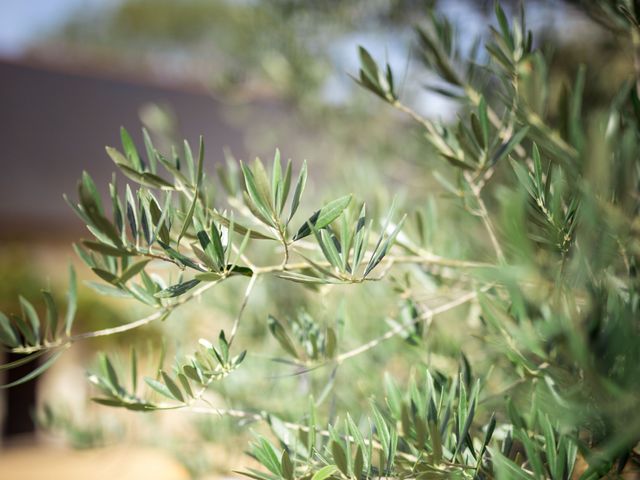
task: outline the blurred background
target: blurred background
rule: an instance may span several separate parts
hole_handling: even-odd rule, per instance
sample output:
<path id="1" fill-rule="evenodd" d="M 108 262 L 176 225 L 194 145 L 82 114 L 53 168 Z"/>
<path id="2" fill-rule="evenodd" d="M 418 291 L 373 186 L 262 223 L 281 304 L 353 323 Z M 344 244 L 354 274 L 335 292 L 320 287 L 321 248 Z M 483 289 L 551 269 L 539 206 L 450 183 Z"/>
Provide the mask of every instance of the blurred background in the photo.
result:
<path id="1" fill-rule="evenodd" d="M 401 96 L 421 114 L 445 120 L 456 119 L 456 103 L 434 92 L 433 78 L 415 54 L 413 26 L 428 17 L 431 8 L 450 17 L 458 29 L 462 50 L 470 50 L 492 21 L 492 1 L 426 0 L 234 0 L 5 0 L 0 7 L 0 279 L 0 311 L 17 311 L 19 294 L 36 299 L 41 288 L 48 287 L 61 299 L 65 293 L 67 264 L 76 264 L 82 280 L 92 277 L 76 260 L 70 244 L 87 233 L 62 198 L 62 192 L 75 197 L 76 182 L 83 170 L 89 171 L 104 195 L 115 168 L 104 152 L 105 145 L 119 145 L 119 126 L 125 126 L 141 146 L 141 127 L 145 125 L 164 146 L 187 139 L 194 144 L 204 134 L 210 177 L 228 155 L 247 160 L 257 155 L 268 161 L 278 147 L 285 158 L 309 162 L 311 198 L 321 200 L 350 191 L 374 206 L 388 203 L 393 191 L 407 206 L 441 202 L 442 188 L 431 175 L 441 165 L 416 128 L 357 86 L 349 75 L 358 71 L 357 45 L 364 45 L 378 60 L 387 59 L 399 80 Z M 149 326 L 129 336 L 78 344 L 40 380 L 0 393 L 2 436 L 0 471 L 33 478 L 99 478 L 94 470 L 100 464 L 100 474 L 134 478 L 197 478 L 225 474 L 251 461 L 241 453 L 250 435 L 249 428 L 226 420 L 113 413 L 86 400 L 92 395 L 84 376 L 99 349 L 127 352 L 132 343 L 156 356 L 164 336 L 169 353 L 189 346 L 191 339 L 214 334 L 227 324 L 241 293 L 227 286 L 213 297 L 183 311 L 164 324 Z M 279 378 L 279 366 L 259 357 L 271 344 L 260 312 L 273 311 L 299 315 L 302 308 L 338 324 L 369 315 L 373 307 L 388 311 L 390 299 L 374 285 L 356 292 L 326 294 L 316 306 L 284 294 L 279 283 L 263 286 L 252 303 L 243 340 L 253 351 L 245 372 L 225 386 L 225 400 L 258 408 L 283 409 L 279 392 L 297 388 L 302 395 L 325 385 L 326 379 Z M 608 99 L 632 67 L 629 53 L 616 37 L 598 27 L 578 1 L 527 0 L 528 23 L 551 57 L 551 95 L 556 95 L 582 62 L 588 64 L 587 105 L 594 107 Z M 110 300 L 83 286 L 80 291 L 78 331 L 102 328 L 133 320 L 144 313 L 122 301 Z M 465 240 L 446 241 L 459 210 L 444 203 L 448 221 L 434 232 L 433 247 L 439 254 L 455 256 L 464 252 Z M 387 353 L 355 363 L 334 382 L 345 381 L 377 362 L 389 364 Z M 443 330 L 434 336 L 434 354 L 458 348 L 455 336 Z M 357 398 L 333 398 L 334 403 L 366 400 L 377 380 L 368 384 L 364 375 Z M 257 400 L 246 390 L 259 378 L 267 393 Z M 374 298 L 363 311 L 344 299 L 355 296 Z M 385 326 L 361 325 L 363 339 Z M 513 15 L 519 2 L 502 2 Z"/>

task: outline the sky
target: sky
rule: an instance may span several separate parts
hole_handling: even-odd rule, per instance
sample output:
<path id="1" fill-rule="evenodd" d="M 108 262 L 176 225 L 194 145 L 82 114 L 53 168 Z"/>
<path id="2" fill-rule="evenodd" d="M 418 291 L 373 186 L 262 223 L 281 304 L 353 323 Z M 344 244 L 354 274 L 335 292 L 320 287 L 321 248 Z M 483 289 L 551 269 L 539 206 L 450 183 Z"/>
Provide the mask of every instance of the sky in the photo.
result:
<path id="1" fill-rule="evenodd" d="M 355 45 L 366 45 L 376 60 L 389 62 L 395 72 L 404 72 L 400 81 L 403 87 L 412 92 L 418 111 L 427 115 L 431 112 L 449 112 L 455 115 L 455 110 L 448 107 L 448 102 L 444 97 L 427 92 L 422 85 L 404 84 L 403 80 L 419 62 L 408 57 L 409 46 L 413 41 L 413 36 L 409 30 L 375 28 L 371 30 L 358 29 L 336 37 L 326 48 L 334 67 L 334 72 L 329 77 L 322 92 L 323 100 L 329 103 L 341 104 L 349 98 L 354 87 L 353 82 L 343 72 L 356 72 L 359 62 Z M 4 0 L 0 17 L 0 58 L 18 59 L 35 42 L 54 32 L 75 16 L 93 15 L 116 6 L 124 0 Z M 474 0 L 448 0 L 439 2 L 439 9 L 464 33 L 460 38 L 464 51 L 480 32 L 485 31 L 487 19 L 476 9 L 472 7 Z M 576 23 L 577 17 L 566 12 L 559 2 L 552 0 L 544 0 L 529 5 L 528 17 L 529 23 L 534 29 L 556 23 L 558 18 L 563 18 L 563 28 L 559 32 L 571 30 L 569 23 Z"/>
<path id="2" fill-rule="evenodd" d="M 101 8 L 108 8 L 116 4 L 118 0 L 2 0 L 2 15 L 0 15 L 0 56 L 12 58 L 19 57 L 26 49 L 32 41 L 46 35 L 62 25 L 73 15 L 79 12 L 88 11 L 94 12 Z"/>

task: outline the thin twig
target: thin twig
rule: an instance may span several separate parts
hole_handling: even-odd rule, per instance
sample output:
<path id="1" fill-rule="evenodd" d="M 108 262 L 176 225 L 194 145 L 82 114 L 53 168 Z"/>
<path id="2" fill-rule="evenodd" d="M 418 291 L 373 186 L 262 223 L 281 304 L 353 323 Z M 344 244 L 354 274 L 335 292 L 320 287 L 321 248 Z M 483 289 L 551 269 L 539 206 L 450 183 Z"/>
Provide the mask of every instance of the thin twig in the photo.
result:
<path id="1" fill-rule="evenodd" d="M 230 347 L 235 337 L 238 330 L 243 313 L 246 308 L 250 296 L 253 289 L 258 278 L 259 274 L 254 272 L 254 273 L 251 277 L 244 294 L 243 300 L 238 313 L 235 319 L 231 330 L 230 337 L 228 343 Z"/>
<path id="2" fill-rule="evenodd" d="M 397 109 L 412 117 L 415 121 L 421 124 L 428 132 L 432 136 L 431 141 L 435 143 L 437 148 L 441 151 L 451 156 L 456 157 L 454 150 L 445 142 L 441 140 L 441 137 L 436 128 L 434 123 L 420 115 L 409 107 L 396 100 L 391 104 Z M 466 172 L 465 177 L 478 203 L 480 210 L 479 214 L 486 227 L 500 263 L 505 263 L 505 258 L 488 215 L 486 207 L 480 195 L 480 188 L 473 179 L 470 173 Z M 526 154 L 520 145 L 517 151 L 526 156 Z"/>
<path id="3" fill-rule="evenodd" d="M 81 340 L 121 333 L 141 327 L 157 320 L 172 312 L 175 308 L 199 296 L 204 292 L 230 276 L 225 276 L 213 282 L 209 282 L 197 289 L 191 294 L 183 297 L 171 304 L 145 317 L 123 325 L 90 332 L 83 333 L 35 346 L 17 347 L 11 350 L 13 353 L 28 354 L 44 350 L 49 350 Z M 479 268 L 491 266 L 491 264 L 444 258 L 427 252 L 420 252 L 420 255 L 388 256 L 386 260 L 392 265 L 399 264 L 409 264 L 432 265 L 455 268 Z M 260 267 L 254 265 L 249 259 L 242 255 L 242 260 L 252 268 L 254 274 L 247 288 L 241 308 L 232 328 L 231 339 L 236 335 L 240 319 L 247 305 L 248 297 L 255 284 L 257 278 L 260 274 L 277 273 L 301 270 L 309 268 L 310 264 L 306 262 L 282 265 L 282 264 Z M 330 267 L 329 262 L 318 262 L 317 265 L 324 267 Z"/>
<path id="4" fill-rule="evenodd" d="M 478 213 L 487 231 L 499 262 L 502 264 L 507 263 L 501 246 L 499 242 L 485 204 L 482 198 L 480 190 L 469 174 L 465 174 L 465 177 L 477 203 L 479 209 Z"/>
<path id="5" fill-rule="evenodd" d="M 392 103 L 393 107 L 408 115 L 424 127 L 431 136 L 431 141 L 442 151 L 453 157 L 456 157 L 456 152 L 446 142 L 442 140 L 440 135 L 434 123 L 422 116 L 406 105 L 397 100 Z"/>
<path id="6" fill-rule="evenodd" d="M 478 291 L 470 292 L 457 298 L 454 300 L 438 307 L 429 310 L 415 319 L 410 325 L 398 325 L 380 336 L 354 349 L 339 355 L 334 360 L 340 364 L 346 360 L 361 354 L 376 347 L 381 343 L 405 331 L 411 326 L 457 307 L 475 299 L 480 293 L 484 293 L 495 285 L 491 284 L 485 286 Z"/>
<path id="7" fill-rule="evenodd" d="M 148 324 L 166 316 L 178 307 L 197 297 L 227 277 L 224 277 L 219 280 L 208 283 L 197 289 L 191 294 L 186 296 L 167 306 L 141 319 L 118 326 L 90 332 L 86 332 L 68 337 L 62 338 L 54 342 L 49 342 L 41 345 L 26 347 L 18 347 L 10 350 L 15 353 L 28 354 L 43 350 L 48 350 L 71 344 L 81 340 L 117 334 L 132 330 Z"/>

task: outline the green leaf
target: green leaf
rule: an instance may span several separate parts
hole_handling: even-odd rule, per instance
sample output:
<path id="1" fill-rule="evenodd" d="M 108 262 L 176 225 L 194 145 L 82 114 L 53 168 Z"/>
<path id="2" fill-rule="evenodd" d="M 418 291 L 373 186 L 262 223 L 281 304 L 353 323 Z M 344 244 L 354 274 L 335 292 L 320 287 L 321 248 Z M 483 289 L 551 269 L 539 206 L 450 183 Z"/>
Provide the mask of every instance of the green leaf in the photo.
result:
<path id="1" fill-rule="evenodd" d="M 255 454 L 259 461 L 273 473 L 279 476 L 282 475 L 280 462 L 274 446 L 267 440 L 263 437 L 259 435 L 259 441 L 258 448 L 255 449 Z"/>
<path id="2" fill-rule="evenodd" d="M 363 279 L 379 264 L 386 255 L 393 244 L 403 225 L 406 218 L 406 214 L 396 226 L 390 235 L 389 235 L 380 248 L 376 248 L 369 261 L 365 270 L 363 274 Z"/>
<path id="3" fill-rule="evenodd" d="M 176 250 L 171 247 L 167 244 L 161 240 L 157 241 L 165 251 L 172 259 L 177 260 L 184 265 L 204 273 L 205 269 L 192 260 Z"/>
<path id="4" fill-rule="evenodd" d="M 390 434 L 389 429 L 382 415 L 379 410 L 373 402 L 371 402 L 371 408 L 377 433 L 385 453 L 389 450 L 390 444 Z"/>
<path id="5" fill-rule="evenodd" d="M 477 386 L 470 400 L 470 404 L 469 409 L 467 413 L 466 418 L 461 430 L 458 435 L 457 443 L 455 448 L 454 455 L 462 450 L 461 448 L 466 439 L 474 417 L 477 400 L 477 394 L 478 388 Z"/>
<path id="6" fill-rule="evenodd" d="M 371 226 L 371 221 L 367 226 L 366 219 L 366 205 L 363 203 L 355 229 L 354 236 L 353 256 L 352 260 L 353 264 L 352 269 L 355 274 L 361 262 L 367 247 Z"/>
<path id="7" fill-rule="evenodd" d="M 290 213 L 288 218 L 287 223 L 288 224 L 295 214 L 297 212 L 302 194 L 305 188 L 307 179 L 307 163 L 305 159 L 302 166 L 299 174 L 291 204 Z"/>
<path id="8" fill-rule="evenodd" d="M 337 338 L 334 328 L 328 327 L 327 326 L 325 338 L 324 353 L 327 358 L 333 358 L 336 352 Z"/>
<path id="9" fill-rule="evenodd" d="M 193 199 L 183 223 L 183 226 L 177 239 L 176 243 L 179 247 L 180 241 L 191 225 L 194 212 L 200 196 L 200 189 L 202 185 L 203 175 L 204 149 L 204 144 L 203 137 L 200 135 L 199 152 L 197 170 L 196 177 L 196 181 Z"/>
<path id="10" fill-rule="evenodd" d="M 271 202 L 271 195 L 270 184 L 266 170 L 262 162 L 259 158 L 255 158 L 252 169 L 253 177 L 260 197 L 269 211 L 273 213 L 273 205 Z"/>
<path id="11" fill-rule="evenodd" d="M 489 450 L 492 459 L 494 463 L 497 475 L 496 478 L 514 480 L 533 480 L 535 477 L 526 472 L 523 468 L 507 458 L 498 451 L 491 448 Z"/>
<path id="12" fill-rule="evenodd" d="M 177 153 L 174 148 L 172 150 L 172 154 L 174 158 L 170 160 L 166 158 L 161 154 L 158 154 L 158 159 L 162 164 L 166 170 L 170 173 L 179 184 L 186 186 L 190 184 L 190 183 L 186 176 L 180 171 L 179 160 Z"/>
<path id="13" fill-rule="evenodd" d="M 193 288 L 200 283 L 200 280 L 196 279 L 191 280 L 173 285 L 153 295 L 157 298 L 170 298 L 178 296 L 183 294 Z"/>
<path id="14" fill-rule="evenodd" d="M 47 350 L 42 350 L 23 357 L 11 362 L 2 364 L 0 366 L 0 371 L 13 369 L 31 362 L 43 355 L 47 353 Z"/>
<path id="15" fill-rule="evenodd" d="M 386 72 L 386 77 L 382 75 L 375 61 L 366 49 L 359 45 L 358 50 L 360 64 L 359 79 L 355 80 L 361 85 L 386 101 L 391 101 L 395 99 L 395 95 L 393 92 L 393 80 L 391 71 L 389 65 L 387 65 Z"/>
<path id="16" fill-rule="evenodd" d="M 510 163 L 520 183 L 527 191 L 532 198 L 537 198 L 537 193 L 533 190 L 531 178 L 528 169 L 524 166 L 515 161 L 510 159 Z"/>
<path id="17" fill-rule="evenodd" d="M 331 450 L 334 462 L 338 467 L 342 473 L 348 477 L 350 476 L 346 455 L 341 445 L 335 441 L 331 441 Z"/>
<path id="18" fill-rule="evenodd" d="M 13 382 L 4 385 L 0 385 L 0 389 L 11 388 L 20 385 L 38 377 L 51 367 L 59 357 L 64 351 L 63 350 L 55 353 L 45 362 L 25 376 Z"/>
<path id="19" fill-rule="evenodd" d="M 294 468 L 287 450 L 283 450 L 281 458 L 281 462 L 283 477 L 288 480 L 293 480 L 294 476 Z"/>
<path id="20" fill-rule="evenodd" d="M 82 244 L 89 249 L 94 251 L 105 255 L 117 257 L 130 256 L 135 254 L 121 248 L 116 247 L 106 244 L 98 242 L 87 240 L 82 240 Z"/>
<path id="21" fill-rule="evenodd" d="M 203 273 L 200 273 L 196 274 L 194 278 L 204 282 L 212 282 L 220 280 L 223 276 L 221 273 L 213 272 L 207 272 Z"/>
<path id="22" fill-rule="evenodd" d="M 138 154 L 137 149 L 131 137 L 125 128 L 121 126 L 120 132 L 121 140 L 124 151 L 126 156 L 131 163 L 132 166 L 138 171 L 142 171 L 143 169 L 142 163 Z"/>
<path id="23" fill-rule="evenodd" d="M 331 476 L 338 471 L 338 468 L 334 465 L 328 465 L 324 467 L 315 472 L 311 479 L 312 480 L 325 480 Z"/>
<path id="24" fill-rule="evenodd" d="M 358 445 L 356 453 L 354 460 L 353 469 L 353 473 L 356 478 L 361 478 L 363 472 L 364 466 L 364 462 L 363 451 L 362 446 Z"/>
<path id="25" fill-rule="evenodd" d="M 467 163 L 463 160 L 442 151 L 440 151 L 440 155 L 448 161 L 452 165 L 461 169 L 469 171 L 474 171 L 475 167 Z"/>
<path id="26" fill-rule="evenodd" d="M 281 477 L 265 473 L 251 468 L 247 468 L 247 471 L 234 471 L 234 472 L 255 480 L 276 480 Z"/>
<path id="27" fill-rule="evenodd" d="M 494 164 L 500 161 L 512 152 L 515 147 L 521 143 L 528 133 L 529 129 L 528 126 L 523 128 L 518 131 L 504 144 L 497 150 L 493 157 L 492 162 Z"/>
<path id="28" fill-rule="evenodd" d="M 366 445 L 362 433 L 358 427 L 349 413 L 347 411 L 347 427 L 351 436 L 355 439 L 355 443 L 361 448 L 363 452 L 366 450 Z"/>
<path id="29" fill-rule="evenodd" d="M 132 298 L 132 294 L 125 290 L 119 287 L 108 285 L 98 282 L 86 281 L 85 284 L 86 285 L 97 293 L 101 295 L 119 298 Z"/>
<path id="30" fill-rule="evenodd" d="M 342 271 L 342 263 L 340 254 L 334 242 L 335 236 L 324 230 L 319 231 L 314 228 L 313 230 L 324 255 L 327 260 L 338 270 Z"/>
<path id="31" fill-rule="evenodd" d="M 18 316 L 14 315 L 10 315 L 11 318 L 21 334 L 25 341 L 27 345 L 36 345 L 36 338 L 29 324 L 22 318 Z"/>
<path id="32" fill-rule="evenodd" d="M 208 269 L 213 270 L 218 270 L 217 264 L 211 259 L 209 255 L 202 250 L 202 248 L 194 243 L 191 243 L 191 248 L 194 254 L 201 263 L 203 265 Z M 206 236 L 206 241 L 209 241 L 208 237 L 205 232 L 201 231 L 196 234 L 197 237 Z"/>
<path id="33" fill-rule="evenodd" d="M 80 259 L 90 268 L 96 267 L 96 263 L 93 255 L 77 244 L 73 242 L 72 247 Z"/>
<path id="34" fill-rule="evenodd" d="M 8 317 L 4 313 L 0 312 L 0 341 L 9 347 L 12 348 L 18 347 L 20 344 L 20 339 L 18 334 L 13 327 Z"/>
<path id="35" fill-rule="evenodd" d="M 47 320 L 46 325 L 52 339 L 54 339 L 57 337 L 58 323 L 58 314 L 57 307 L 53 298 L 50 292 L 43 290 L 42 294 L 44 298 L 47 312 Z"/>
<path id="36" fill-rule="evenodd" d="M 280 278 L 298 283 L 307 284 L 323 284 L 336 283 L 338 282 L 328 279 L 306 275 L 295 272 L 283 272 L 275 275 Z"/>
<path id="37" fill-rule="evenodd" d="M 286 331 L 280 322 L 276 318 L 269 314 L 268 319 L 268 327 L 271 333 L 281 346 L 285 350 L 295 358 L 299 358 L 299 356 L 294 345 Z"/>
<path id="38" fill-rule="evenodd" d="M 169 233 L 171 218 L 172 213 L 173 215 L 172 202 L 172 196 L 171 192 L 166 192 L 163 208 L 161 210 L 158 204 L 154 199 L 149 202 L 149 208 L 155 227 L 149 243 L 151 245 L 159 238 L 166 243 L 170 243 L 170 231 Z"/>
<path id="39" fill-rule="evenodd" d="M 146 208 L 151 220 L 150 224 L 148 225 L 152 230 L 152 234 L 148 240 L 149 247 L 156 241 L 157 237 L 163 242 L 167 244 L 170 242 L 170 237 L 169 228 L 166 221 L 171 205 L 171 194 L 167 193 L 166 195 L 163 209 L 161 209 L 158 202 L 152 193 L 147 191 L 143 191 L 145 198 Z"/>
<path id="40" fill-rule="evenodd" d="M 219 269 L 221 269 L 224 267 L 225 259 L 225 254 L 220 233 L 214 222 L 211 222 L 210 234 L 213 250 L 214 256 L 211 258 L 216 261 Z M 227 247 L 231 249 L 231 246 Z"/>
<path id="41" fill-rule="evenodd" d="M 124 175 L 139 184 L 147 187 L 166 190 L 174 190 L 175 186 L 170 182 L 155 174 L 148 172 L 140 173 L 126 165 L 116 163 Z"/>
<path id="42" fill-rule="evenodd" d="M 138 208 L 129 185 L 127 184 L 125 188 L 126 206 L 126 213 L 132 237 L 136 245 L 138 245 L 139 237 L 138 216 L 139 218 Z"/>
<path id="43" fill-rule="evenodd" d="M 131 377 L 132 391 L 135 395 L 137 388 L 138 377 L 137 362 L 137 354 L 136 350 L 132 346 L 131 351 Z"/>
<path id="44" fill-rule="evenodd" d="M 431 439 L 432 448 L 433 460 L 435 464 L 439 464 L 443 457 L 443 449 L 441 432 L 438 428 L 436 423 L 430 421 L 428 424 L 429 435 Z"/>
<path id="45" fill-rule="evenodd" d="M 73 266 L 69 264 L 69 283 L 67 295 L 67 309 L 65 317 L 65 332 L 68 337 L 71 332 L 71 328 L 74 320 L 77 306 L 77 283 L 75 270 Z"/>
<path id="46" fill-rule="evenodd" d="M 155 147 L 154 147 L 150 136 L 146 128 L 142 128 L 144 144 L 150 169 L 151 173 L 156 173 L 157 167 L 157 153 Z"/>
<path id="47" fill-rule="evenodd" d="M 281 188 L 279 191 L 277 210 L 278 215 L 282 215 L 286 201 L 288 197 L 291 185 L 292 171 L 292 161 L 288 159 L 283 179 L 281 183 Z"/>
<path id="48" fill-rule="evenodd" d="M 482 446 L 479 452 L 477 464 L 476 471 L 482 466 L 482 464 L 484 453 L 493 435 L 496 425 L 496 417 L 495 412 L 492 415 L 486 428 L 485 434 Z"/>
<path id="49" fill-rule="evenodd" d="M 365 74 L 368 76 L 370 80 L 376 83 L 378 82 L 378 67 L 375 61 L 367 50 L 363 47 L 359 45 L 358 51 L 361 67 Z"/>
<path id="50" fill-rule="evenodd" d="M 107 376 L 109 383 L 115 392 L 119 394 L 123 392 L 116 372 L 112 364 L 107 355 L 102 355 L 101 360 L 103 370 Z"/>
<path id="51" fill-rule="evenodd" d="M 90 231 L 99 239 L 104 239 L 116 245 L 120 245 L 121 238 L 117 230 L 103 214 L 102 204 L 99 195 L 91 178 L 86 172 L 83 172 L 82 178 L 78 183 L 78 194 L 81 208 L 78 209 L 74 208 L 76 212 L 85 222 Z"/>
<path id="52" fill-rule="evenodd" d="M 126 283 L 126 282 L 134 277 L 142 271 L 143 271 L 146 266 L 152 259 L 144 259 L 129 266 L 119 277 L 118 282 L 122 283 Z"/>
<path id="53" fill-rule="evenodd" d="M 196 382 L 203 384 L 204 380 L 199 370 L 195 367 L 191 365 L 185 365 L 181 368 L 186 376 Z"/>
<path id="54" fill-rule="evenodd" d="M 182 393 L 177 385 L 165 371 L 161 371 L 161 375 L 164 382 L 171 394 L 175 399 L 179 401 L 184 402 L 184 397 Z"/>
<path id="55" fill-rule="evenodd" d="M 514 45 L 513 38 L 510 31 L 508 21 L 504 12 L 498 0 L 496 0 L 494 5 L 495 13 L 497 19 L 502 33 L 503 38 L 512 51 L 514 49 Z"/>
<path id="56" fill-rule="evenodd" d="M 479 101 L 478 108 L 478 112 L 480 124 L 484 146 L 489 145 L 489 136 L 490 124 L 488 116 L 488 112 L 487 107 L 486 100 L 483 95 Z"/>
<path id="57" fill-rule="evenodd" d="M 189 382 L 187 377 L 182 373 L 177 373 L 177 377 L 184 391 L 188 397 L 193 398 L 194 398 L 194 394 L 192 390 Z"/>
<path id="58" fill-rule="evenodd" d="M 554 478 L 560 478 L 560 475 L 556 476 L 555 474 L 557 470 L 557 456 L 556 441 L 552 425 L 547 415 L 542 413 L 539 417 L 539 422 L 543 431 L 545 442 L 545 450 L 547 463 L 549 464 L 549 470 L 551 471 Z"/>
<path id="59" fill-rule="evenodd" d="M 158 393 L 172 400 L 176 400 L 176 398 L 165 384 L 149 377 L 145 377 L 144 379 L 148 386 Z"/>
<path id="60" fill-rule="evenodd" d="M 532 157 L 534 165 L 534 175 L 537 197 L 539 198 L 543 198 L 544 192 L 543 174 L 542 171 L 541 156 L 537 145 L 534 143 L 532 147 Z"/>
<path id="61" fill-rule="evenodd" d="M 131 161 L 115 148 L 106 145 L 105 149 L 108 155 L 112 160 L 116 164 L 120 166 L 125 165 L 123 166 L 134 167 Z"/>
<path id="62" fill-rule="evenodd" d="M 267 192 L 266 196 L 263 196 L 266 183 L 268 191 L 268 185 L 263 167 L 259 174 L 260 182 L 260 187 L 253 173 L 244 163 L 240 162 L 241 169 L 244 177 L 247 194 L 251 205 L 256 209 L 257 217 L 262 221 L 272 226 L 272 216 L 270 210 L 268 192 Z"/>
<path id="63" fill-rule="evenodd" d="M 246 235 L 248 233 L 251 238 L 257 239 L 272 240 L 277 240 L 273 237 L 250 229 L 238 223 L 234 220 L 233 225 L 233 231 L 242 235 Z M 229 228 L 231 227 L 231 221 L 227 218 L 215 211 L 211 212 L 212 217 L 221 224 Z"/>
<path id="64" fill-rule="evenodd" d="M 110 272 L 99 268 L 92 268 L 92 271 L 103 280 L 111 284 L 117 284 L 118 282 L 118 277 Z"/>
<path id="65" fill-rule="evenodd" d="M 520 441 L 523 445 L 526 453 L 526 457 L 530 466 L 534 473 L 535 478 L 545 478 L 545 470 L 539 450 L 535 441 L 528 436 L 526 432 L 517 429 L 514 433 L 514 438 Z"/>
<path id="66" fill-rule="evenodd" d="M 187 164 L 187 166 L 190 178 L 195 185 L 197 182 L 194 168 L 194 164 L 193 155 L 189 142 L 185 139 L 183 142 L 185 163 Z"/>
<path id="67" fill-rule="evenodd" d="M 118 196 L 118 192 L 116 184 L 116 177 L 114 172 L 112 182 L 109 183 L 109 191 L 111 199 L 113 223 L 119 233 L 120 231 L 120 237 L 119 244 L 125 244 L 127 240 L 126 237 L 126 232 L 124 226 L 124 220 L 122 204 L 121 200 Z"/>
<path id="68" fill-rule="evenodd" d="M 95 207 L 98 213 L 103 214 L 103 208 L 101 199 L 94 182 L 90 176 L 86 171 L 83 171 L 81 178 L 80 183 L 81 188 L 79 190 L 81 201 L 83 205 L 87 204 Z"/>
<path id="69" fill-rule="evenodd" d="M 422 55 L 423 59 L 429 68 L 433 69 L 446 81 L 456 86 L 463 86 L 459 76 L 452 64 L 447 52 L 443 48 L 442 42 L 433 38 L 429 32 L 422 28 L 416 28 L 422 49 Z M 435 27 L 440 30 L 438 26 Z"/>
<path id="70" fill-rule="evenodd" d="M 280 201 L 282 185 L 281 186 L 282 178 L 282 171 L 280 153 L 279 149 L 276 149 L 274 157 L 272 169 L 271 184 L 271 200 L 272 204 L 277 211 L 280 206 Z"/>
<path id="71" fill-rule="evenodd" d="M 235 275 L 239 275 L 247 277 L 251 277 L 254 273 L 252 269 L 248 267 L 243 266 L 239 266 L 235 264 L 231 264 L 233 265 L 227 265 L 227 270 L 231 273 Z"/>
<path id="72" fill-rule="evenodd" d="M 35 343 L 39 343 L 41 339 L 40 322 L 38 315 L 35 309 L 31 303 L 24 297 L 20 296 L 19 299 L 23 314 L 23 317 L 25 317 L 29 320 L 30 324 L 30 328 L 34 335 Z"/>
<path id="73" fill-rule="evenodd" d="M 476 115 L 472 113 L 470 116 L 472 129 L 476 140 L 483 150 L 486 146 L 485 138 L 483 132 L 480 121 Z"/>
<path id="74" fill-rule="evenodd" d="M 339 198 L 330 202 L 316 212 L 300 227 L 293 240 L 296 241 L 307 236 L 311 233 L 311 227 L 314 227 L 319 230 L 327 226 L 337 218 L 340 216 L 340 215 L 350 203 L 352 196 L 348 195 Z"/>
<path id="75" fill-rule="evenodd" d="M 108 398 L 95 397 L 91 398 L 91 402 L 92 401 L 99 404 L 104 406 L 117 407 L 123 407 L 125 404 L 123 400 L 114 398 Z"/>

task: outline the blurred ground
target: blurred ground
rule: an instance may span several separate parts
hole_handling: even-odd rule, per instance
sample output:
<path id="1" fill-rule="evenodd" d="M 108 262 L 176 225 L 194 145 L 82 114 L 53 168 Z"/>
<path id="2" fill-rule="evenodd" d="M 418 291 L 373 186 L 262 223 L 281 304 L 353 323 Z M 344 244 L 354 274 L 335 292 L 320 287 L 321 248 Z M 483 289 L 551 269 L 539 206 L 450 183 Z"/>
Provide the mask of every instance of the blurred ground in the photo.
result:
<path id="1" fill-rule="evenodd" d="M 85 479 L 100 480 L 137 480 L 145 478 L 159 480 L 178 480 L 190 478 L 188 471 L 177 461 L 169 457 L 161 450 L 128 445 L 86 450 L 76 450 L 64 447 L 33 445 L 31 442 L 27 445 L 6 448 L 0 455 L 0 471 L 10 473 L 11 477 L 23 480 L 39 480 L 47 478 L 63 478 L 67 480 Z"/>

